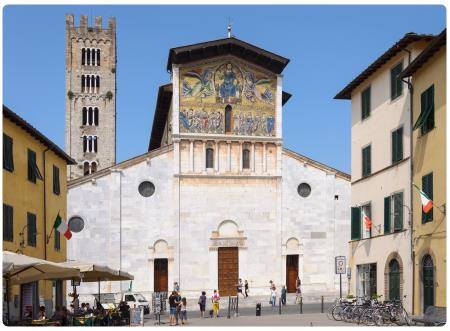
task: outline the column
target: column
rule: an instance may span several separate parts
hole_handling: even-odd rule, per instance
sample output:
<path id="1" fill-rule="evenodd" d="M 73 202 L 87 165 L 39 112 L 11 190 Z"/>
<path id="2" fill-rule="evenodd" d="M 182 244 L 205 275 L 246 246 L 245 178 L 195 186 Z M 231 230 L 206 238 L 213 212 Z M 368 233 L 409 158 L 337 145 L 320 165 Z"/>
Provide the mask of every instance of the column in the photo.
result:
<path id="1" fill-rule="evenodd" d="M 228 172 L 231 172 L 231 141 L 227 141 L 228 150 L 227 153 Z"/>
<path id="2" fill-rule="evenodd" d="M 266 173 L 267 171 L 267 160 L 266 156 L 267 158 L 266 146 L 266 142 L 263 142 L 263 173 Z"/>
<path id="3" fill-rule="evenodd" d="M 240 163 L 239 168 L 239 172 L 242 172 L 243 170 L 243 143 L 241 140 L 239 143 L 239 159 Z"/>
<path id="4" fill-rule="evenodd" d="M 219 145 L 218 141 L 215 141 L 215 159 L 214 166 L 215 172 L 219 172 Z"/>
<path id="5" fill-rule="evenodd" d="M 250 158 L 251 165 L 251 169 L 254 174 L 255 170 L 255 144 L 253 141 L 251 144 L 251 160 Z"/>
<path id="6" fill-rule="evenodd" d="M 206 141 L 204 140 L 202 141 L 203 145 L 203 168 L 202 166 L 203 172 L 206 172 Z"/>
<path id="7" fill-rule="evenodd" d="M 192 174 L 194 171 L 194 141 L 192 140 L 190 140 L 190 148 L 189 165 L 189 169 Z"/>

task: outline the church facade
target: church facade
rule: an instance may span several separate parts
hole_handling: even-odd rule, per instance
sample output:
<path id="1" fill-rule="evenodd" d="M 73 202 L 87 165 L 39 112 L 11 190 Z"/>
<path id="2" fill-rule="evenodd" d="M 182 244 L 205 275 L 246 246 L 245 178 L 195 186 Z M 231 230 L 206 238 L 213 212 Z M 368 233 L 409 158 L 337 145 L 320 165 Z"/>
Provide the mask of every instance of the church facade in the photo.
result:
<path id="1" fill-rule="evenodd" d="M 103 263 L 134 274 L 133 289 L 148 295 L 153 292 L 172 290 L 172 282 L 178 282 L 184 296 L 193 297 L 206 289 L 208 296 L 216 288 L 223 295 L 235 294 L 238 278 L 249 281 L 251 295 L 267 294 L 270 279 L 279 286 L 286 285 L 289 292 L 294 292 L 297 275 L 302 279 L 302 292 L 335 295 L 339 290 L 339 279 L 334 270 L 334 256 L 347 255 L 350 232 L 350 175 L 284 148 L 282 131 L 283 107 L 291 95 L 283 91 L 283 70 L 290 60 L 232 37 L 170 49 L 167 68 L 171 75 L 171 83 L 159 87 L 148 152 L 142 155 L 69 182 L 68 216 L 79 216 L 85 220 L 84 228 L 68 242 L 68 259 Z M 105 283 L 101 291 L 113 292 L 128 289 L 128 282 L 123 284 Z M 80 294 L 96 293 L 97 285 L 81 284 Z"/>

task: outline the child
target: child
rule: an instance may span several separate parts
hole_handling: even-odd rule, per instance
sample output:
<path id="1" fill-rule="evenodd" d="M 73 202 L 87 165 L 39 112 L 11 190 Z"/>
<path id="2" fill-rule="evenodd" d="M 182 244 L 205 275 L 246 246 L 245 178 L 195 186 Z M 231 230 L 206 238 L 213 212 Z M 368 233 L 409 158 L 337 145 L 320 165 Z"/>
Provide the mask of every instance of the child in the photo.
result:
<path id="1" fill-rule="evenodd" d="M 219 292 L 216 290 L 214 290 L 214 293 L 211 299 L 212 300 L 213 312 L 217 319 L 219 316 L 218 317 L 219 312 L 219 303 L 220 299 Z"/>
<path id="2" fill-rule="evenodd" d="M 182 325 L 187 324 L 187 301 L 185 297 L 184 296 L 181 300 L 180 304 L 180 317 Z"/>

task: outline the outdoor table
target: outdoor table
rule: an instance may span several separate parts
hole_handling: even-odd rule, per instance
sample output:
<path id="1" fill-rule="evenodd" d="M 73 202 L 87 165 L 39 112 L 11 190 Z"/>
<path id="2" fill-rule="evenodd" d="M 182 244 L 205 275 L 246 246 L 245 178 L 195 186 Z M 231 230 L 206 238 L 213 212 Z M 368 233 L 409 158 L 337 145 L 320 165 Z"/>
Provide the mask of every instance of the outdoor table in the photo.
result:
<path id="1" fill-rule="evenodd" d="M 51 320 L 47 319 L 43 320 L 32 320 L 31 322 L 31 326 L 55 326 L 60 324 L 56 321 Z"/>
<path id="2" fill-rule="evenodd" d="M 76 326 L 94 326 L 94 322 L 96 318 L 95 316 L 88 316 L 90 317 L 82 316 L 77 316 L 79 317 L 74 317 L 73 321 L 73 325 Z"/>

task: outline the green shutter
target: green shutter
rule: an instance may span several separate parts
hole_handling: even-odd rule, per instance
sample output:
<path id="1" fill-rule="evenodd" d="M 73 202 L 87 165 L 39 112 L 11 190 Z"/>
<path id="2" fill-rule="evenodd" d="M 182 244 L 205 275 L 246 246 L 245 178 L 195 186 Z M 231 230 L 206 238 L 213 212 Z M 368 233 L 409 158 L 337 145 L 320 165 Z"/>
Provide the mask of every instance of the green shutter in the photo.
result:
<path id="1" fill-rule="evenodd" d="M 356 240 L 360 239 L 361 235 L 361 215 L 360 208 L 358 207 L 352 207 L 351 210 L 351 240 Z"/>
<path id="2" fill-rule="evenodd" d="M 404 64 L 400 63 L 398 65 L 394 67 L 391 71 L 391 100 L 392 100 L 396 98 L 402 94 L 403 84 L 402 80 L 397 76 L 401 73 Z"/>
<path id="3" fill-rule="evenodd" d="M 392 163 L 398 162 L 397 161 L 397 131 L 393 131 L 392 134 Z"/>
<path id="4" fill-rule="evenodd" d="M 370 87 L 367 87 L 361 94 L 361 104 L 362 116 L 361 114 L 362 119 L 363 119 L 367 118 L 370 114 Z"/>
<path id="5" fill-rule="evenodd" d="M 431 173 L 427 175 L 422 177 L 422 190 L 429 198 L 429 199 L 433 200 L 433 173 Z M 424 223 L 429 222 L 433 220 L 433 207 L 428 213 L 424 213 L 422 209 L 422 222 Z"/>
<path id="6" fill-rule="evenodd" d="M 390 233 L 391 231 L 391 197 L 389 196 L 384 198 L 384 233 Z"/>
<path id="7" fill-rule="evenodd" d="M 36 247 L 36 237 L 37 233 L 36 228 L 36 215 L 31 213 L 27 213 L 27 244 L 30 246 Z"/>
<path id="8" fill-rule="evenodd" d="M 9 171 L 14 171 L 13 152 L 13 142 L 12 138 L 5 134 L 3 134 L 3 168 Z"/>
<path id="9" fill-rule="evenodd" d="M 36 156 L 35 152 L 29 149 L 28 150 L 28 172 L 27 170 L 28 176 L 28 180 L 34 183 L 36 183 L 36 175 L 34 169 L 34 165 L 36 162 Z"/>
<path id="10" fill-rule="evenodd" d="M 399 231 L 403 229 L 403 193 L 398 193 L 393 196 L 394 204 L 394 231 Z"/>
<path id="11" fill-rule="evenodd" d="M 392 133 L 392 163 L 400 162 L 403 158 L 403 126 Z"/>
<path id="12" fill-rule="evenodd" d="M 3 240 L 12 242 L 13 240 L 13 207 L 9 205 L 3 204 Z"/>
<path id="13" fill-rule="evenodd" d="M 421 128 L 421 134 L 425 134 L 434 128 L 434 84 L 421 94 L 421 112 L 413 128 L 413 130 Z"/>
<path id="14" fill-rule="evenodd" d="M 59 168 L 54 165 L 53 166 L 53 193 L 57 195 L 61 194 L 60 193 L 60 185 L 59 172 Z"/>
<path id="15" fill-rule="evenodd" d="M 371 174 L 371 146 L 369 145 L 362 150 L 362 176 L 365 177 Z"/>

